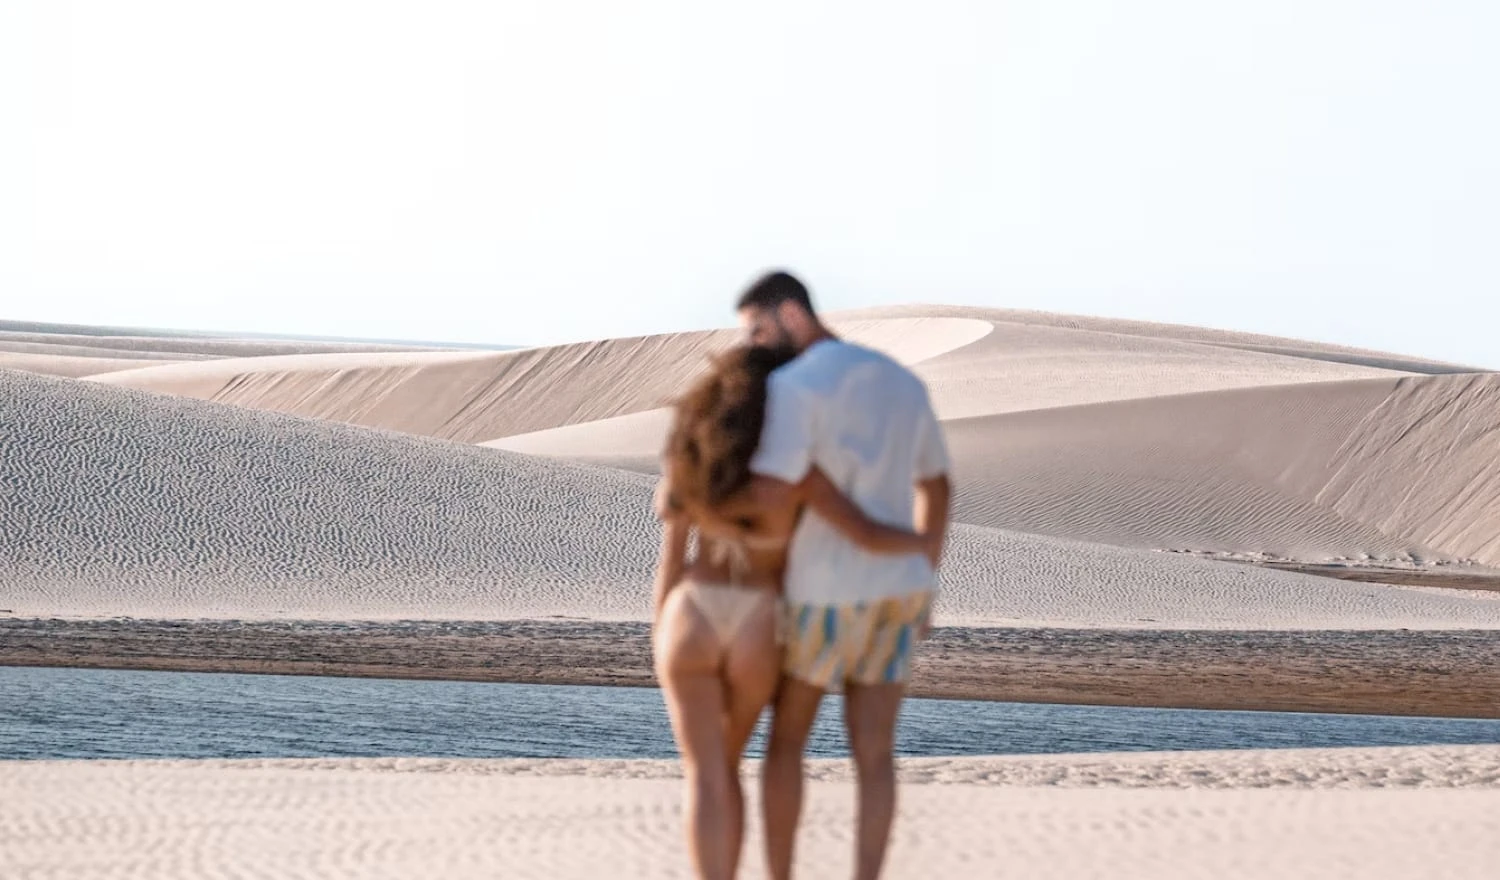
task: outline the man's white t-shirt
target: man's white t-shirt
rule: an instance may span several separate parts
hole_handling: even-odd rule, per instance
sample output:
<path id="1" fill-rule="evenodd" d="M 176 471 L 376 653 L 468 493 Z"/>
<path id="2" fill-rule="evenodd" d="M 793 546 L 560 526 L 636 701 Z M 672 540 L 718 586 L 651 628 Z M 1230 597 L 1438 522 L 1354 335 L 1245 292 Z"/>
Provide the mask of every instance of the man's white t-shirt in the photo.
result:
<path id="1" fill-rule="evenodd" d="M 949 465 L 947 449 L 924 384 L 915 374 L 884 354 L 836 339 L 821 340 L 770 375 L 766 419 L 759 447 L 751 465 L 754 473 L 797 484 L 816 465 L 870 518 L 892 526 L 912 529 L 915 482 L 947 474 Z M 843 605 L 909 595 L 934 588 L 934 572 L 925 555 L 873 554 L 858 547 L 810 509 L 804 513 L 790 545 L 785 592 L 790 602 L 825 605 Z"/>

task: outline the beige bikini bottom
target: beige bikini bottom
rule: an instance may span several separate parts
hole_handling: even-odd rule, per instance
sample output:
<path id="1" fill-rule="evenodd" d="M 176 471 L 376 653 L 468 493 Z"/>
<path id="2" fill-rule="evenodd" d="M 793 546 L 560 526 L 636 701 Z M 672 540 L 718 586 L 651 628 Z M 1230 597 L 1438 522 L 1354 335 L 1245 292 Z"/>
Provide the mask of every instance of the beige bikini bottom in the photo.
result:
<path id="1" fill-rule="evenodd" d="M 690 581 L 682 583 L 677 590 L 683 593 L 683 599 L 692 603 L 714 631 L 721 647 L 726 647 L 732 642 L 746 622 L 762 607 L 776 604 L 779 597 L 771 589 L 715 583 L 702 583 Z"/>

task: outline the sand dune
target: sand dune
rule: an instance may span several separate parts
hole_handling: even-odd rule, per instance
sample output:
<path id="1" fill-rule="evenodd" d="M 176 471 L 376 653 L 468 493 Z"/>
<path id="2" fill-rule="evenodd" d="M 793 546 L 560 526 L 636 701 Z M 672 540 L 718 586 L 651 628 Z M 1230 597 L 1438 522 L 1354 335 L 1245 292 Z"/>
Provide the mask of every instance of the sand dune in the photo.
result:
<path id="1" fill-rule="evenodd" d="M 658 473 L 660 452 L 672 423 L 673 411 L 666 406 L 605 419 L 517 434 L 487 441 L 479 445 L 529 454 L 567 458 L 622 468 L 648 474 Z"/>
<path id="2" fill-rule="evenodd" d="M 1090 329 L 1019 323 L 995 323 L 996 331 L 977 343 L 922 364 L 917 371 L 929 385 L 940 417 L 947 419 L 1226 389 L 1385 376 L 1405 373 L 1390 368 L 1243 349 L 1238 347 Z"/>
<path id="3" fill-rule="evenodd" d="M 306 340 L 244 339 L 203 334 L 149 332 L 126 329 L 4 321 L 0 321 L 0 368 L 73 378 L 80 378 L 188 362 L 201 362 L 224 358 L 256 357 L 323 352 L 344 352 L 426 350 L 408 346 Z"/>
<path id="4" fill-rule="evenodd" d="M 373 356 L 363 360 L 325 354 L 296 358 L 258 358 L 142 369 L 95 377 L 109 384 L 472 443 L 583 422 L 590 422 L 660 407 L 702 368 L 706 355 L 731 343 L 738 334 L 726 330 L 600 341 L 490 354 L 439 355 L 424 364 L 407 355 Z M 846 322 L 842 331 L 913 363 L 970 343 L 991 331 L 989 323 L 952 317 Z"/>
<path id="5" fill-rule="evenodd" d="M 590 608 L 606 616 L 640 604 L 626 585 L 638 589 L 652 554 L 646 479 L 402 435 L 65 380 L 0 373 L 0 398 L 8 415 L 0 451 L 13 527 L 4 532 L 3 606 L 19 613 L 134 614 L 153 616 L 311 615 L 316 616 L 521 615 Z M 599 531 L 635 537 L 600 553 Z"/>
<path id="6" fill-rule="evenodd" d="M 0 370 L 11 370 L 74 378 L 81 378 L 101 373 L 159 365 L 164 362 L 176 362 L 169 358 L 122 358 L 110 356 L 78 355 L 66 355 L 51 353 L 21 352 L 0 350 Z"/>
<path id="7" fill-rule="evenodd" d="M 181 398 L 19 373 L 0 373 L 0 404 L 8 414 L 0 455 L 13 527 L 0 534 L 0 606 L 20 615 L 120 615 L 158 617 L 505 618 L 561 614 L 610 619 L 645 619 L 657 531 L 648 513 L 652 479 L 633 473 Z M 1263 628 L 1310 627 L 1500 627 L 1500 598 L 1346 582 L 961 524 L 955 532 L 942 609 L 944 621 Z"/>
<path id="8" fill-rule="evenodd" d="M 966 344 L 910 361 L 928 384 L 940 417 L 947 420 L 1002 413 L 1223 389 L 1405 375 L 1396 365 L 1436 371 L 1437 365 L 1386 358 L 1381 367 L 1242 349 L 1254 340 L 1271 349 L 1265 339 L 1229 333 L 1224 344 L 1126 332 L 1148 326 L 1124 322 L 1084 322 L 1089 326 L 1057 326 L 1058 316 L 935 307 L 844 312 L 846 325 L 882 324 L 914 320 L 917 315 L 986 324 L 994 329 Z M 619 463 L 649 471 L 671 416 L 665 409 L 656 411 L 490 439 L 486 445 L 530 453 L 560 455 Z M 1189 328 L 1166 328 L 1190 337 Z"/>
<path id="9" fill-rule="evenodd" d="M 1039 411 L 950 422 L 945 429 L 964 471 L 955 515 L 963 521 L 1129 546 L 1256 554 L 1303 560 L 1390 561 L 1474 560 L 1494 566 L 1500 559 L 1500 374 L 1482 374 L 1371 380 L 1238 390 Z"/>
<path id="10" fill-rule="evenodd" d="M 328 353 L 427 351 L 432 349 L 410 346 L 287 340 L 268 340 L 225 338 L 194 338 L 139 336 L 113 336 L 103 337 L 19 334 L 0 334 L 0 349 L 24 352 L 126 357 L 150 360 L 202 360 L 222 358 L 247 358 Z"/>
<path id="11" fill-rule="evenodd" d="M 1446 365 L 1350 350 L 1182 328 L 938 307 L 920 312 L 994 321 L 994 331 L 964 346 L 922 360 L 915 368 L 928 382 L 953 447 L 959 486 L 956 518 L 962 522 L 1130 547 L 1353 564 L 1500 563 L 1500 377 L 1490 373 L 1444 373 Z M 671 412 L 659 409 L 490 440 L 488 446 L 653 473 Z M 914 309 L 856 314 L 916 314 Z"/>
<path id="12" fill-rule="evenodd" d="M 681 841 L 681 783 L 665 762 L 502 762 L 391 759 L 383 760 L 222 762 L 0 762 L 0 788 L 14 795 L 0 800 L 0 874 L 11 876 L 206 878 L 238 876 L 313 877 L 686 877 Z M 887 875 L 892 877 L 997 876 L 1064 878 L 1490 877 L 1500 853 L 1500 799 L 1495 748 L 1146 756 L 1113 755 L 1028 759 L 992 758 L 908 762 Z M 801 876 L 840 876 L 849 870 L 852 789 L 841 766 L 818 762 L 813 768 L 798 850 Z M 762 869 L 754 805 L 745 866 L 753 877 Z M 1079 767 L 1091 768 L 1081 791 Z"/>
<path id="13" fill-rule="evenodd" d="M 502 352 L 323 349 L 312 343 L 165 336 L 155 343 L 200 360 L 109 373 L 84 383 L 2 374 L 8 420 L 0 455 L 23 527 L 6 534 L 1 606 L 19 613 L 348 617 L 519 617 L 548 614 L 641 620 L 656 536 L 645 502 L 668 413 L 660 407 L 733 332 L 711 331 Z M 1500 595 L 1338 582 L 1196 558 L 1203 555 L 1416 566 L 1500 561 L 1499 379 L 1434 362 L 1246 334 L 986 309 L 911 307 L 842 314 L 838 330 L 911 363 L 930 383 L 953 446 L 959 497 L 942 614 L 948 622 L 1100 626 L 1265 627 L 1492 627 L 1500 625 Z M 123 352 L 149 336 L 11 325 L 6 332 L 80 343 L 104 339 Z"/>
<path id="14" fill-rule="evenodd" d="M 440 352 L 374 352 L 277 355 L 248 358 L 227 358 L 204 362 L 154 366 L 93 376 L 92 381 L 123 387 L 143 387 L 149 391 L 356 424 L 365 424 L 422 435 L 427 432 L 408 428 L 423 428 L 452 414 L 445 395 L 455 384 L 455 376 L 477 364 L 488 364 L 506 356 L 484 352 L 448 351 Z"/>
<path id="15" fill-rule="evenodd" d="M 700 368 L 706 355 L 731 340 L 730 334 L 705 332 L 668 337 L 604 341 L 550 349 L 531 349 L 511 352 L 444 354 L 421 360 L 405 355 L 376 355 L 360 358 L 324 355 L 239 359 L 209 364 L 142 369 L 95 377 L 100 383 L 196 398 L 261 410 L 326 419 L 467 443 L 654 407 Z"/>
<path id="16" fill-rule="evenodd" d="M 136 348 L 49 341 L 28 341 L 0 336 L 0 351 L 26 355 L 94 358 L 106 361 L 120 359 L 146 361 L 148 366 L 185 360 L 207 359 L 213 355 L 188 352 L 174 351 L 166 347 L 140 347 Z"/>
<path id="17" fill-rule="evenodd" d="M 882 306 L 842 311 L 839 315 L 852 319 L 922 315 L 965 318 L 1015 324 L 1197 343 L 1222 348 L 1235 348 L 1319 359 L 1327 362 L 1369 366 L 1406 372 L 1431 373 L 1474 372 L 1473 367 L 1391 353 L 1305 340 L 1210 328 L 1113 318 L 983 307 L 911 304 L 902 306 Z"/>
<path id="18" fill-rule="evenodd" d="M 119 385 L 470 442 L 515 446 L 517 436 L 552 430 L 547 441 L 609 457 L 644 455 L 642 440 L 614 441 L 613 424 L 589 424 L 639 414 L 661 406 L 701 367 L 703 355 L 734 339 L 728 331 L 600 341 L 506 353 L 459 362 L 436 361 L 417 373 L 406 360 L 356 362 L 319 355 L 288 359 L 252 358 L 198 366 L 184 365 L 119 372 L 99 380 Z M 836 313 L 833 326 L 851 339 L 880 348 L 919 368 L 944 419 L 1221 389 L 1459 370 L 1429 362 L 1241 334 L 984 309 L 915 307 Z M 579 437 L 560 429 L 578 425 Z M 525 441 L 543 451 L 547 442 Z"/>
<path id="19" fill-rule="evenodd" d="M 1319 349 L 1299 349 L 1303 354 L 1286 354 L 1261 337 L 1203 332 L 1208 338 L 1227 337 L 1218 343 L 1194 339 L 1191 328 L 1161 328 L 1181 336 L 1140 335 L 1129 330 L 1152 326 L 1126 322 L 1082 321 L 1083 327 L 1063 324 L 1058 316 L 941 307 L 853 311 L 841 319 L 853 326 L 914 320 L 917 315 L 987 324 L 994 329 L 966 344 L 910 362 L 928 384 L 941 419 L 950 419 L 1214 390 L 1396 376 L 1449 369 L 1427 362 Z M 489 445 L 538 454 L 581 455 L 642 465 L 659 447 L 669 415 L 660 412 L 625 424 L 630 429 L 619 433 L 620 419 L 489 439 Z M 645 425 L 660 426 L 660 431 L 645 430 Z M 1254 343 L 1264 350 L 1247 349 Z"/>

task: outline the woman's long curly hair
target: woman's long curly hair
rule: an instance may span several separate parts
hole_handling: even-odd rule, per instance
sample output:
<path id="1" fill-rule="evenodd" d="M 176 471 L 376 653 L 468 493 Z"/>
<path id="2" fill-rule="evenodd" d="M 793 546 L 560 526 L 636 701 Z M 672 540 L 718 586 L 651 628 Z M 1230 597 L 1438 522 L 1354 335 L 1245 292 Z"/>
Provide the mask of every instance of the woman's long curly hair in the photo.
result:
<path id="1" fill-rule="evenodd" d="M 671 488 L 671 502 L 677 508 L 716 509 L 747 487 L 751 479 L 750 462 L 758 447 L 765 420 L 768 379 L 771 373 L 794 357 L 790 351 L 741 344 L 712 357 L 709 369 L 675 402 L 675 416 L 664 453 L 664 473 Z"/>

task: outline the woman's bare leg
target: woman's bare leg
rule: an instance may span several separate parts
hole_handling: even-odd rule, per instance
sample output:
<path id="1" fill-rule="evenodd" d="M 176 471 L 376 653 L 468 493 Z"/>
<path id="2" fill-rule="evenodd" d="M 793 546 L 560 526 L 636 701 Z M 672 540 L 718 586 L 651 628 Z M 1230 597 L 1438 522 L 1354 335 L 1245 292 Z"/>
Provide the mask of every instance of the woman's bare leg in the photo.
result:
<path id="1" fill-rule="evenodd" d="M 767 601 L 765 608 L 748 621 L 737 635 L 725 658 L 725 677 L 728 692 L 727 711 L 724 719 L 727 769 L 730 782 L 730 803 L 729 850 L 733 865 L 738 865 L 741 855 L 744 827 L 744 798 L 741 786 L 740 765 L 744 750 L 760 716 L 774 694 L 780 675 L 780 652 L 775 642 L 776 608 L 774 601 Z"/>
<path id="2" fill-rule="evenodd" d="M 731 880 L 736 863 L 730 848 L 732 822 L 737 814 L 733 802 L 724 722 L 728 709 L 726 689 L 720 674 L 720 650 L 711 629 L 691 604 L 674 596 L 663 611 L 655 641 L 657 673 L 664 692 L 675 736 L 682 756 L 687 789 L 686 810 L 689 853 L 698 876 L 707 880 Z"/>

